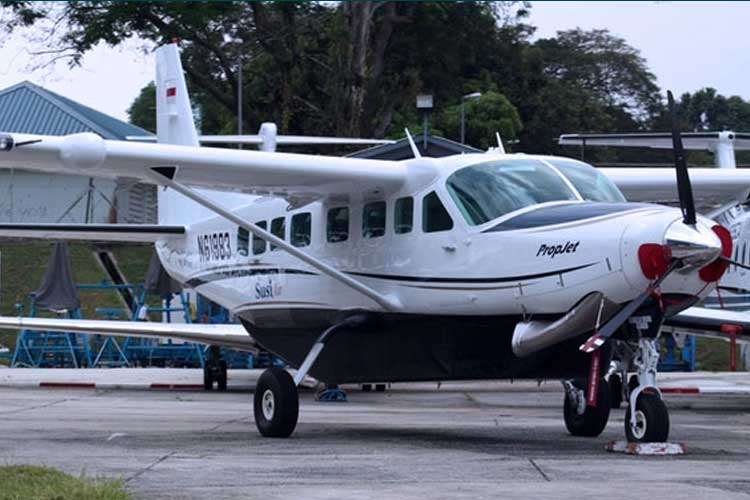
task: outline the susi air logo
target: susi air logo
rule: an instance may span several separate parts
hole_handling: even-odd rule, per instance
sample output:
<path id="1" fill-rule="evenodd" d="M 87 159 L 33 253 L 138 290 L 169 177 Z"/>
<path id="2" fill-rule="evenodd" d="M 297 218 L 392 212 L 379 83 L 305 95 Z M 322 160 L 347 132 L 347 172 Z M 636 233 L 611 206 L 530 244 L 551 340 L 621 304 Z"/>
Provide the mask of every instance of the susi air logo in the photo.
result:
<path id="1" fill-rule="evenodd" d="M 573 242 L 569 241 L 564 244 L 550 245 L 542 244 L 539 249 L 536 255 L 538 257 L 543 256 L 547 256 L 553 258 L 558 255 L 562 254 L 571 253 L 575 253 L 580 243 L 580 241 Z"/>
<path id="2" fill-rule="evenodd" d="M 255 299 L 262 299 L 273 298 L 280 295 L 282 292 L 282 285 L 274 282 L 271 278 L 268 278 L 264 280 L 258 280 L 255 285 Z"/>

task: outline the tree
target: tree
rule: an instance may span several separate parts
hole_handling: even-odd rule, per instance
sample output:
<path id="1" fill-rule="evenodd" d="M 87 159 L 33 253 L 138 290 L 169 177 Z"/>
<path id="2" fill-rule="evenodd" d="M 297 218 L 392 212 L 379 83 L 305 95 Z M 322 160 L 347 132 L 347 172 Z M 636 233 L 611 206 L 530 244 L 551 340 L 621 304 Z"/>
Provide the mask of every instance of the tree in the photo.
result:
<path id="1" fill-rule="evenodd" d="M 516 109 L 504 95 L 493 91 L 483 93 L 481 97 L 465 103 L 465 130 L 467 143 L 485 150 L 492 146 L 496 146 L 495 133 L 499 132 L 505 144 L 516 139 L 521 131 L 522 126 L 520 118 Z M 447 137 L 458 140 L 460 136 L 460 104 L 445 108 L 438 121 L 438 127 L 443 130 Z"/>

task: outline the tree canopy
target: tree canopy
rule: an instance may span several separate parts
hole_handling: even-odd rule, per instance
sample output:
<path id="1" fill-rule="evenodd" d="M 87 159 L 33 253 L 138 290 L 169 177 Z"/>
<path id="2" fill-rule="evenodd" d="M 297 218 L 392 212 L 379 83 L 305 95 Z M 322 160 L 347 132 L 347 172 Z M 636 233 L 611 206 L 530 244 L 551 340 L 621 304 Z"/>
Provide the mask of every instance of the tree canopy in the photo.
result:
<path id="1" fill-rule="evenodd" d="M 74 66 L 88 50 L 100 43 L 118 45 L 130 39 L 142 40 L 148 48 L 179 38 L 190 91 L 205 133 L 234 132 L 237 124 L 238 71 L 242 71 L 243 130 L 256 130 L 262 121 L 276 121 L 281 133 L 386 137 L 400 137 L 405 126 L 420 128 L 421 118 L 415 106 L 416 95 L 426 93 L 434 95 L 433 131 L 458 141 L 461 96 L 480 91 L 482 98 L 465 102 L 467 142 L 482 147 L 493 145 L 496 130 L 519 151 L 547 153 L 561 152 L 555 141 L 560 133 L 619 132 L 668 129 L 667 113 L 655 78 L 637 49 L 605 29 L 559 31 L 555 37 L 532 40 L 534 28 L 525 22 L 529 6 L 526 2 L 120 2 L 98 1 L 64 2 L 3 2 L 2 29 L 11 30 L 31 26 L 46 33 L 46 57 L 65 58 Z M 684 130 L 750 129 L 750 104 L 739 97 L 723 97 L 710 87 L 681 97 L 680 116 Z M 129 110 L 132 122 L 153 130 L 153 87 L 145 87 Z M 632 151 L 593 151 L 598 159 L 627 159 Z"/>

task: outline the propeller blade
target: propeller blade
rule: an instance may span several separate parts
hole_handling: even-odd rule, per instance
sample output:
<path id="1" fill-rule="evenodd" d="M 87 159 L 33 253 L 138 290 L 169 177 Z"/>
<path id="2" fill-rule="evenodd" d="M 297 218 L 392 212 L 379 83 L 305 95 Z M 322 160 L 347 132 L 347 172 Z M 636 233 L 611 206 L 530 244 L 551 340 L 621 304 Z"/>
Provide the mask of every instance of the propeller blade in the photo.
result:
<path id="1" fill-rule="evenodd" d="M 653 290 L 659 287 L 662 282 L 672 271 L 678 267 L 679 261 L 673 260 L 666 272 L 650 285 L 648 289 L 639 295 L 616 314 L 605 324 L 579 348 L 582 352 L 592 353 L 603 345 L 610 337 L 616 333 L 619 329 L 646 301 L 650 296 Z"/>
<path id="2" fill-rule="evenodd" d="M 683 223 L 690 225 L 696 225 L 696 213 L 693 195 L 688 170 L 677 117 L 673 95 L 671 91 L 667 91 L 668 105 L 671 116 L 672 137 L 679 199 L 680 205 L 683 215 Z"/>
<path id="3" fill-rule="evenodd" d="M 730 264 L 746 269 L 750 270 L 750 266 L 747 265 L 733 260 L 723 256 L 721 256 L 718 258 Z"/>

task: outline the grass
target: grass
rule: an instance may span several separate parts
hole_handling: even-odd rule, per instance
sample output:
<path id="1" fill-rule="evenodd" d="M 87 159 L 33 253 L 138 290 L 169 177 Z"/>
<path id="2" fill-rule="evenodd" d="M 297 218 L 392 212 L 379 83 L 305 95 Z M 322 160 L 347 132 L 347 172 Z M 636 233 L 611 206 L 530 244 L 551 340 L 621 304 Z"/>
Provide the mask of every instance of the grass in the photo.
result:
<path id="1" fill-rule="evenodd" d="M 116 480 L 99 478 L 75 477 L 64 473 L 53 468 L 29 465 L 0 466 L 0 500 L 128 500 L 132 497 L 123 488 L 124 484 L 122 480 Z"/>
<path id="2" fill-rule="evenodd" d="M 0 314 L 5 315 L 18 315 L 15 304 L 24 304 L 23 313 L 29 314 L 29 294 L 40 287 L 53 244 L 49 242 L 4 242 L 0 247 L 1 260 L 0 289 Z M 69 243 L 74 278 L 77 283 L 99 283 L 107 277 L 98 264 L 92 252 L 93 246 L 87 243 Z M 152 250 L 151 246 L 137 245 L 113 247 L 113 252 L 125 276 L 133 282 L 143 282 L 145 276 Z M 114 290 L 79 290 L 83 317 L 92 319 L 97 317 L 95 309 L 101 307 L 119 308 L 123 306 Z M 15 345 L 16 332 L 0 331 L 0 343 L 12 349 Z M 40 312 L 38 316 L 53 316 L 52 313 Z"/>

